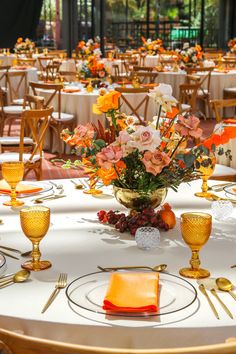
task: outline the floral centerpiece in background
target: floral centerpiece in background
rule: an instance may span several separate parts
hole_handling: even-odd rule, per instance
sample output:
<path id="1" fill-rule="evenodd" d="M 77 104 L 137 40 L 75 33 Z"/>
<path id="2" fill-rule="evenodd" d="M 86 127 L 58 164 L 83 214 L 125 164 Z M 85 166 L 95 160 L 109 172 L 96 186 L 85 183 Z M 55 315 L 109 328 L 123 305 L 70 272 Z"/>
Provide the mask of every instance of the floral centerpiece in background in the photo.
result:
<path id="1" fill-rule="evenodd" d="M 236 38 L 232 38 L 234 39 L 230 39 L 228 42 L 228 47 L 229 47 L 231 52 L 234 54 L 236 54 Z"/>
<path id="2" fill-rule="evenodd" d="M 181 49 L 176 49 L 177 54 L 178 52 L 180 63 L 181 61 L 183 65 L 188 65 L 197 64 L 201 63 L 204 59 L 204 54 L 200 45 L 196 45 L 193 47 L 189 47 L 189 45 L 190 44 L 186 43 L 181 51 Z"/>
<path id="3" fill-rule="evenodd" d="M 79 41 L 76 48 L 76 52 L 79 57 L 83 59 L 85 59 L 92 55 L 96 57 L 96 58 L 100 58 L 101 56 L 100 44 L 100 40 L 98 36 L 94 39 L 96 40 L 90 39 L 86 42 L 82 40 L 83 41 Z"/>
<path id="4" fill-rule="evenodd" d="M 163 43 L 161 39 L 151 40 L 150 38 L 148 39 L 143 38 L 145 37 L 141 37 L 143 44 L 139 49 L 139 51 L 144 52 L 146 52 L 151 55 L 155 55 L 164 52 Z"/>
<path id="5" fill-rule="evenodd" d="M 14 47 L 14 51 L 16 54 L 33 53 L 35 49 L 35 43 L 28 38 L 27 37 L 24 41 L 22 37 L 19 37 Z"/>
<path id="6" fill-rule="evenodd" d="M 81 77 L 86 78 L 97 78 L 101 79 L 105 78 L 108 74 L 107 70 L 106 70 L 103 62 L 98 60 L 95 56 L 91 55 L 92 56 L 89 56 L 87 60 L 85 60 L 77 65 L 77 70 Z"/>

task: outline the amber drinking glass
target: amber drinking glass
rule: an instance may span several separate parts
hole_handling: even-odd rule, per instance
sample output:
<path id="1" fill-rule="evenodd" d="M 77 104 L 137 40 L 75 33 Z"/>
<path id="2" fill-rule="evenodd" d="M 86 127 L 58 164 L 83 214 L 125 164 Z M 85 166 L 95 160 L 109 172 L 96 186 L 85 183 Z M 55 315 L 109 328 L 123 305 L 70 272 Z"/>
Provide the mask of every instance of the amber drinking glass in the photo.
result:
<path id="1" fill-rule="evenodd" d="M 201 176 L 202 182 L 202 192 L 195 193 L 195 196 L 207 198 L 212 196 L 211 195 L 208 191 L 208 185 L 207 183 L 209 178 L 210 178 L 214 171 L 216 162 L 216 158 L 213 154 L 208 155 L 210 156 L 205 155 L 198 158 L 195 163 L 195 171 L 199 172 Z"/>
<path id="2" fill-rule="evenodd" d="M 90 177 L 89 180 L 89 189 L 84 190 L 83 193 L 87 194 L 98 195 L 103 193 L 102 190 L 95 188 L 97 183 L 97 179 L 92 177 Z"/>
<path id="3" fill-rule="evenodd" d="M 199 253 L 200 249 L 205 245 L 209 238 L 211 233 L 212 223 L 212 218 L 210 214 L 198 212 L 189 212 L 181 215 L 181 221 L 180 223 L 182 236 L 186 244 L 191 248 L 192 252 L 192 257 L 190 261 L 191 268 L 183 268 L 179 270 L 180 275 L 185 277 L 198 279 L 199 278 L 204 278 L 210 276 L 210 274 L 208 270 L 200 268 L 200 264 Z"/>
<path id="4" fill-rule="evenodd" d="M 2 167 L 2 175 L 6 182 L 10 185 L 11 189 L 11 195 L 10 193 L 11 200 L 3 203 L 3 205 L 16 207 L 14 206 L 20 206 L 24 204 L 25 203 L 16 199 L 16 187 L 20 181 L 22 181 L 24 174 L 24 163 L 19 161 L 15 162 L 11 161 L 13 162 L 3 162 Z"/>
<path id="5" fill-rule="evenodd" d="M 49 261 L 42 260 L 44 261 L 40 261 L 41 255 L 39 248 L 39 244 L 40 242 L 46 234 L 49 228 L 50 222 L 50 208 L 43 206 L 34 206 L 32 207 L 28 207 L 22 208 L 20 212 L 20 216 L 21 226 L 24 233 L 28 239 L 32 242 L 33 248 L 31 255 L 32 255 L 32 260 L 26 262 L 22 264 L 22 268 L 33 271 L 38 271 L 46 269 L 52 266 Z"/>

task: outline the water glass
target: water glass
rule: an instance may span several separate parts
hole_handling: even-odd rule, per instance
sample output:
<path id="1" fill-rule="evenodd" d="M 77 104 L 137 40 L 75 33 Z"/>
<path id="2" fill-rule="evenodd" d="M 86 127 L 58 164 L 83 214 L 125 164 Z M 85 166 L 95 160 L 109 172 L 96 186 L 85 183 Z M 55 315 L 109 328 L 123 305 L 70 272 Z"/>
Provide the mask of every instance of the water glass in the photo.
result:
<path id="1" fill-rule="evenodd" d="M 140 249 L 149 250 L 156 248 L 160 245 L 160 233 L 158 229 L 154 227 L 141 227 L 137 229 L 135 236 L 135 240 L 137 244 L 137 245 Z"/>

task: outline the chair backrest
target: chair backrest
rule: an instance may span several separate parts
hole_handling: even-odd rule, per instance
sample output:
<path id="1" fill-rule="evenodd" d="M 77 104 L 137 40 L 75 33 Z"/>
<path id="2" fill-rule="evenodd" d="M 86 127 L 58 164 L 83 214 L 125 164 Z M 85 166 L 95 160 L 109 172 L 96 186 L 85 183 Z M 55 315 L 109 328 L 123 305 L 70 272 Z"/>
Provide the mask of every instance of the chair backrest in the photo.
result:
<path id="1" fill-rule="evenodd" d="M 57 77 L 58 72 L 59 74 L 59 69 L 61 65 L 61 63 L 59 62 L 53 62 L 49 64 L 46 67 L 45 71 L 46 75 L 45 76 L 45 80 L 49 80 L 54 81 Z"/>
<path id="2" fill-rule="evenodd" d="M 47 128 L 49 124 L 49 120 L 53 111 L 53 107 L 49 107 L 51 108 L 41 109 L 37 110 L 33 109 L 23 111 L 22 116 L 21 122 L 20 137 L 20 149 L 19 160 L 22 161 L 24 152 L 24 142 L 25 130 L 30 130 L 32 138 L 34 142 L 34 147 L 31 153 L 29 160 L 30 162 L 33 161 L 34 156 L 39 155 L 42 159 L 43 143 Z"/>
<path id="3" fill-rule="evenodd" d="M 31 95 L 28 94 L 24 96 L 23 110 L 24 109 L 28 106 L 29 107 L 31 108 L 29 109 L 43 109 L 44 107 L 44 97 Z"/>
<path id="4" fill-rule="evenodd" d="M 61 84 L 52 84 L 42 83 L 30 82 L 29 85 L 31 87 L 32 91 L 35 96 L 40 96 L 40 94 L 39 90 L 47 90 L 48 95 L 44 103 L 44 108 L 45 108 L 49 107 L 52 103 L 53 98 L 57 98 L 58 105 L 57 107 L 58 117 L 60 120 L 61 116 L 61 92 L 63 88 L 63 85 Z"/>
<path id="5" fill-rule="evenodd" d="M 234 108 L 234 115 L 235 121 L 236 119 L 236 98 L 234 99 L 227 99 L 211 100 L 210 102 L 213 110 L 215 114 L 216 120 L 218 122 L 222 121 L 223 117 L 222 115 L 224 107 L 225 108 L 230 108 L 228 107 Z"/>
<path id="6" fill-rule="evenodd" d="M 7 80 L 6 76 L 8 75 L 6 75 L 9 70 L 12 67 L 10 66 L 0 66 L 0 77 L 1 87 L 7 88 Z M 4 83 L 3 85 L 2 83 L 2 79 Z"/>
<path id="7" fill-rule="evenodd" d="M 41 72 L 43 72 L 47 69 L 46 68 L 47 65 L 52 63 L 54 58 L 53 56 L 45 56 L 43 57 L 38 57 L 37 59 L 39 64 L 39 68 Z"/>
<path id="8" fill-rule="evenodd" d="M 37 59 L 29 58 L 18 58 L 17 61 L 17 65 L 28 65 L 34 67 Z"/>
<path id="9" fill-rule="evenodd" d="M 191 106 L 191 110 L 193 113 L 196 112 L 196 103 L 197 95 L 200 85 L 198 84 L 181 84 L 179 87 L 179 103 L 182 104 L 187 104 Z M 181 106 L 180 109 L 181 111 Z"/>
<path id="10" fill-rule="evenodd" d="M 119 76 L 120 74 L 120 69 L 118 64 L 113 64 L 112 67 L 113 73 L 114 71 L 114 76 Z"/>
<path id="11" fill-rule="evenodd" d="M 141 124 L 145 121 L 147 121 L 148 106 L 149 102 L 149 97 L 147 94 L 149 90 L 148 88 L 129 88 L 117 87 L 115 90 L 121 93 L 120 100 L 120 104 L 124 103 L 128 109 L 129 111 L 130 112 L 126 114 L 134 115 L 138 118 Z M 136 94 L 135 97 L 135 105 L 129 101 L 129 96 L 125 94 Z M 143 95 L 142 95 L 140 99 L 139 94 L 144 94 L 144 98 Z M 140 110 L 144 111 L 141 115 Z"/>
<path id="12" fill-rule="evenodd" d="M 140 83 L 145 83 L 149 84 L 151 83 L 155 83 L 158 76 L 158 73 L 156 72 L 136 72 L 135 74 L 139 79 Z"/>
<path id="13" fill-rule="evenodd" d="M 15 72 L 7 72 L 6 75 L 7 85 L 9 98 L 9 102 L 13 104 L 13 100 L 18 99 L 19 99 L 22 94 L 22 90 L 23 92 L 23 97 L 27 92 L 27 72 L 23 71 L 19 71 Z"/>
<path id="14" fill-rule="evenodd" d="M 110 348 L 90 346 L 60 342 L 56 341 L 38 338 L 29 336 L 0 328 L 0 349 L 3 354 L 236 354 L 236 341 L 235 339 L 226 343 L 222 343 L 209 345 L 191 347 L 175 348 L 151 349 L 146 349 Z"/>
<path id="15" fill-rule="evenodd" d="M 190 68 L 186 68 L 187 74 L 193 75 L 191 74 L 204 73 L 203 77 L 201 78 L 200 85 L 200 89 L 204 92 L 203 84 L 206 83 L 208 92 L 210 91 L 210 87 L 211 77 L 212 72 L 214 69 L 214 67 L 204 67 L 206 68 L 198 67 L 194 67 Z"/>

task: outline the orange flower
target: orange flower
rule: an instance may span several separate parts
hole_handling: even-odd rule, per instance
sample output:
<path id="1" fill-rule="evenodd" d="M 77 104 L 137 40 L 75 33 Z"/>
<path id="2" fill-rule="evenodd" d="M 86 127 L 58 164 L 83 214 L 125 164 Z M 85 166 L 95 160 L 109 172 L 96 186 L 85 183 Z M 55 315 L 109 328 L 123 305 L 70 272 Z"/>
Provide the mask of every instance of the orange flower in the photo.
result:
<path id="1" fill-rule="evenodd" d="M 17 40 L 17 43 L 22 43 L 23 42 L 23 38 L 21 37 L 20 36 Z"/>
<path id="2" fill-rule="evenodd" d="M 176 117 L 176 116 L 179 112 L 178 108 L 173 106 L 172 105 L 172 110 L 171 112 L 167 112 L 166 115 L 167 118 L 172 119 Z"/>
<path id="3" fill-rule="evenodd" d="M 117 110 L 119 105 L 119 98 L 121 94 L 119 92 L 115 91 L 112 91 L 102 96 L 99 96 L 97 100 L 97 103 L 93 105 L 93 113 L 98 114 L 106 113 L 110 110 Z"/>
<path id="4" fill-rule="evenodd" d="M 112 180 L 118 179 L 119 176 L 117 175 L 119 174 L 123 171 L 122 170 L 126 168 L 126 166 L 124 162 L 123 161 L 119 161 L 115 164 L 115 167 L 116 168 L 112 167 L 108 169 L 102 168 L 97 171 L 97 175 L 102 179 L 104 185 L 108 185 L 110 184 Z"/>

